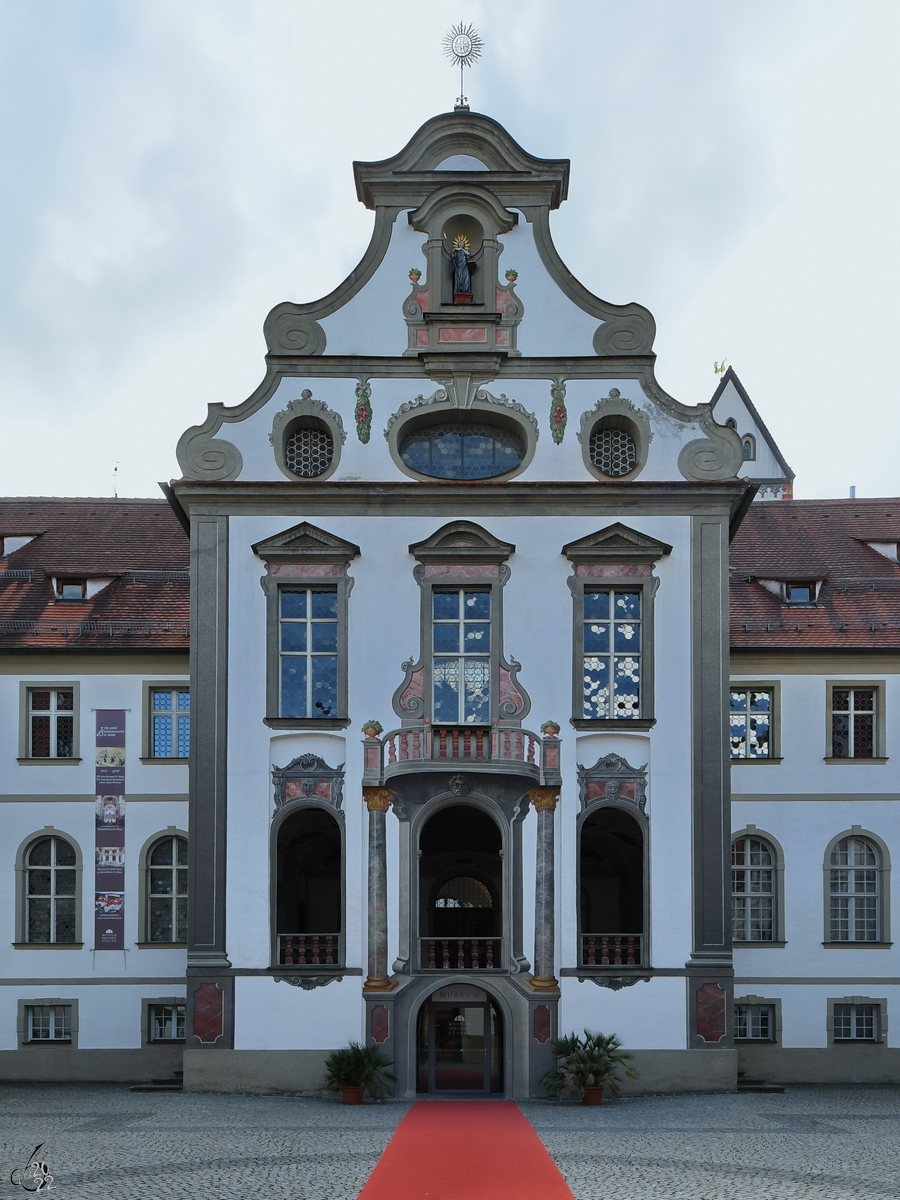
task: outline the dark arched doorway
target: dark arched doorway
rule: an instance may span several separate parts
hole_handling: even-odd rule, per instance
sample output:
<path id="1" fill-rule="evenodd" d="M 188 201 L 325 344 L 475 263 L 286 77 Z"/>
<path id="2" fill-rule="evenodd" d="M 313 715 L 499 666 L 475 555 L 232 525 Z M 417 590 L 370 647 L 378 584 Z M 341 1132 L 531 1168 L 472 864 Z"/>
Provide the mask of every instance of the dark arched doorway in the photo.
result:
<path id="1" fill-rule="evenodd" d="M 289 965 L 328 965 L 341 963 L 342 900 L 342 840 L 340 828 L 335 818 L 321 808 L 306 807 L 285 818 L 277 833 L 276 922 L 278 963 Z"/>
<path id="2" fill-rule="evenodd" d="M 642 827 L 636 819 L 616 808 L 602 808 L 585 818 L 580 831 L 580 918 L 582 965 L 641 965 L 644 953 L 644 839 Z"/>
<path id="3" fill-rule="evenodd" d="M 483 811 L 471 805 L 460 804 L 441 809 L 427 821 L 421 832 L 419 847 L 419 966 L 426 970 L 494 969 L 502 966 L 501 950 L 503 926 L 502 898 L 503 888 L 501 832 L 495 822 Z"/>
<path id="4" fill-rule="evenodd" d="M 500 1010 L 483 989 L 465 982 L 440 988 L 422 1004 L 417 1021 L 417 1092 L 422 1093 L 501 1093 L 503 1089 L 503 1022 Z"/>

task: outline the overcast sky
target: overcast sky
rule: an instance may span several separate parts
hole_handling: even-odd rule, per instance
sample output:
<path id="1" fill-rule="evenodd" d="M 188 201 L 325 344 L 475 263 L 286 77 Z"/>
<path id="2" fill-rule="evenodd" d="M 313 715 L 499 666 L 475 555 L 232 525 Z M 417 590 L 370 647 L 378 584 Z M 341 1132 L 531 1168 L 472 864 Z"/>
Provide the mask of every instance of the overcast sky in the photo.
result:
<path id="1" fill-rule="evenodd" d="M 640 0 L 463 0 L 455 6 L 387 0 L 0 0 L 0 404 L 5 494 L 113 495 L 117 463 L 119 495 L 158 495 L 156 481 L 178 475 L 173 448 L 184 427 L 203 421 L 208 401 L 240 403 L 264 374 L 262 318 L 280 300 L 311 301 L 331 291 L 356 264 L 369 241 L 373 215 L 356 202 L 350 162 L 390 156 L 431 116 L 452 108 L 459 79 L 441 53 L 441 37 L 455 20 L 473 21 L 486 41 L 483 58 L 466 83 L 472 108 L 497 118 L 530 153 L 572 159 L 569 201 L 552 217 L 555 241 L 568 266 L 593 292 L 614 303 L 640 301 L 657 317 L 657 378 L 685 404 L 708 400 L 716 385 L 713 363 L 727 355 L 796 473 L 798 497 L 899 494 L 900 394 L 894 367 L 900 269 L 898 135 L 900 4 L 895 0 Z"/>

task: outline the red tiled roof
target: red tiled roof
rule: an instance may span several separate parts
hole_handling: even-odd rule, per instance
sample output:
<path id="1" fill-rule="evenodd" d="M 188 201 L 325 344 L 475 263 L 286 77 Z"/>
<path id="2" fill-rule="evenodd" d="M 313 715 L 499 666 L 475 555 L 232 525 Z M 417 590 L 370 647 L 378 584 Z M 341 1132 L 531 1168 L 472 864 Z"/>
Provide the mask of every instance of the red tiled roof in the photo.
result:
<path id="1" fill-rule="evenodd" d="M 866 542 L 900 542 L 900 499 L 870 500 L 760 501 L 751 505 L 731 548 L 731 644 L 733 649 L 900 649 L 900 568 Z M 794 582 L 823 580 L 815 608 L 789 607 L 760 583 L 759 579 Z"/>
<path id="2" fill-rule="evenodd" d="M 0 560 L 0 650 L 25 649 L 186 650 L 189 615 L 189 540 L 165 500 L 23 498 L 0 500 L 0 538 L 34 535 L 34 539 Z M 112 582 L 84 603 L 57 602 L 51 577 L 79 579 L 114 578 Z"/>

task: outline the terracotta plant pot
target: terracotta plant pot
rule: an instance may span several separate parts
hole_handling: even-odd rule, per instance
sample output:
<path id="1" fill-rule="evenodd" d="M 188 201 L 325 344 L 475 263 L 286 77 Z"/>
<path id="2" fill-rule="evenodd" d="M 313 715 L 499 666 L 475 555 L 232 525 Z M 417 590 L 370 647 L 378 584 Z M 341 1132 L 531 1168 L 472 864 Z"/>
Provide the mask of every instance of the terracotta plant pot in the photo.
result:
<path id="1" fill-rule="evenodd" d="M 585 1105 L 598 1105 L 602 1103 L 604 1090 L 603 1086 L 589 1086 L 584 1088 L 582 1102 Z"/>
<path id="2" fill-rule="evenodd" d="M 348 1085 L 341 1086 L 342 1103 L 346 1105 L 361 1105 L 363 1097 L 363 1087 Z"/>
<path id="3" fill-rule="evenodd" d="M 365 736 L 371 739 L 378 737 L 378 731 L 375 727 L 367 726 L 364 730 Z"/>

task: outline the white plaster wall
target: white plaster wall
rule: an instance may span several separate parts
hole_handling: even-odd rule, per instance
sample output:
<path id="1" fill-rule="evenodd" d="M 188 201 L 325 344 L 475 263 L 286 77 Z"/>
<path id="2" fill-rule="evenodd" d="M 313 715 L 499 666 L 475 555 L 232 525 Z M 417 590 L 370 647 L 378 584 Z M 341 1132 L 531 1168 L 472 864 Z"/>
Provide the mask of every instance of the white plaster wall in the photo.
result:
<path id="1" fill-rule="evenodd" d="M 310 992 L 270 978 L 244 976 L 235 979 L 235 1049 L 289 1050 L 296 1049 L 332 1049 L 353 1040 L 364 1040 L 364 1008 L 360 995 L 360 979 L 351 976 Z"/>
<path id="2" fill-rule="evenodd" d="M 264 566 L 249 552 L 250 545 L 300 522 L 302 512 L 286 517 L 232 517 L 230 524 L 230 627 L 240 633 L 230 641 L 228 880 L 242 883 L 228 888 L 228 954 L 235 967 L 269 966 L 269 833 L 272 808 L 271 764 L 282 766 L 305 749 L 320 754 L 333 766 L 346 759 L 345 802 L 347 841 L 347 965 L 365 969 L 366 895 L 366 817 L 362 800 L 362 721 L 374 717 L 388 730 L 400 725 L 391 708 L 391 695 L 402 680 L 400 662 L 419 655 L 419 591 L 407 546 L 432 534 L 445 521 L 430 517 L 315 517 L 316 524 L 359 545 L 362 552 L 348 567 L 355 584 L 349 600 L 349 726 L 345 734 L 301 732 L 275 735 L 265 726 L 265 599 L 259 582 Z M 578 739 L 567 722 L 572 702 L 572 600 L 566 581 L 572 569 L 560 547 L 617 518 L 498 517 L 487 512 L 466 515 L 520 548 L 510 559 L 511 577 L 504 590 L 504 652 L 523 663 L 519 679 L 533 701 L 524 725 L 536 732 L 544 720 L 562 720 L 563 790 L 557 817 L 558 966 L 575 966 L 577 950 L 575 881 L 577 796 L 576 762 L 592 765 L 600 755 L 615 750 L 637 766 L 653 761 L 649 791 L 651 894 L 666 896 L 664 904 L 651 901 L 654 965 L 682 967 L 691 949 L 690 838 L 690 634 L 689 519 L 685 517 L 620 518 L 641 531 L 674 545 L 673 553 L 657 565 L 661 583 L 656 598 L 656 727 L 648 732 L 597 734 Z M 533 953 L 535 818 L 529 813 L 523 828 L 523 948 L 529 961 Z M 389 964 L 396 957 L 399 910 L 397 820 L 388 814 Z M 246 1026 L 245 1047 L 252 1044 L 252 1023 Z"/>
<path id="3" fill-rule="evenodd" d="M 728 418 L 734 418 L 740 437 L 750 434 L 756 439 L 756 459 L 745 462 L 738 475 L 743 478 L 755 478 L 778 479 L 785 478 L 784 470 L 773 453 L 758 422 L 751 414 L 731 380 L 730 380 L 716 404 L 714 412 L 716 422 L 724 425 Z"/>
<path id="4" fill-rule="evenodd" d="M 588 982 L 580 983 L 576 979 L 566 978 L 561 981 L 561 998 L 558 1021 L 561 1033 L 581 1033 L 585 1028 L 607 1034 L 615 1033 L 627 1049 L 687 1049 L 686 1020 L 686 984 L 684 978 L 663 976 L 615 991 Z"/>
<path id="5" fill-rule="evenodd" d="M 79 1050 L 102 1049 L 137 1049 L 143 1045 L 142 1000 L 185 996 L 185 985 L 164 981 L 158 985 L 119 983 L 112 985 L 73 985 L 61 978 L 41 985 L 31 983 L 0 986 L 0 1050 L 14 1050 L 18 1048 L 17 1022 L 19 1000 L 40 1000 L 59 999 L 78 1002 L 78 1022 L 77 1045 Z"/>

